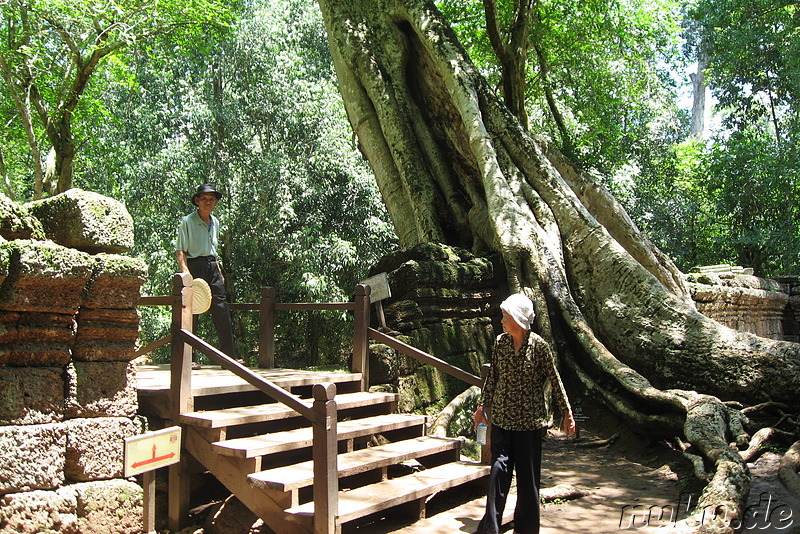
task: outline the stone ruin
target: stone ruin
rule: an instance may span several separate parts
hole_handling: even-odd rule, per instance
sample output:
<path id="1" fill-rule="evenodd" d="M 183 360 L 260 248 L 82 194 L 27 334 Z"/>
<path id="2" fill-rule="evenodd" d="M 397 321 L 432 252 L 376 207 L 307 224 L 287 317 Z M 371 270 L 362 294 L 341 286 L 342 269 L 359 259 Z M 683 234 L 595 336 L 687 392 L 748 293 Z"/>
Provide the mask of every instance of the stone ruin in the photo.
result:
<path id="1" fill-rule="evenodd" d="M 406 342 L 454 365 L 479 375 L 480 365 L 488 359 L 495 337 L 501 330 L 499 304 L 509 294 L 501 260 L 478 257 L 467 251 L 443 245 L 425 243 L 386 255 L 370 271 L 370 276 L 386 271 L 393 295 L 383 303 L 387 326 Z M 731 328 L 778 340 L 799 341 L 800 305 L 800 277 L 785 277 L 773 280 L 756 277 L 739 267 L 720 265 L 699 269 L 686 277 L 698 311 Z M 464 383 L 398 353 L 384 345 L 374 344 L 370 347 L 370 382 L 374 385 L 387 384 L 401 393 L 400 409 L 408 411 L 441 407 L 441 400 L 453 398 L 467 387 Z M 375 313 L 369 322 L 374 327 L 379 323 Z"/>
<path id="2" fill-rule="evenodd" d="M 136 305 L 148 271 L 142 260 L 120 255 L 133 249 L 133 221 L 124 206 L 116 200 L 76 189 L 47 199 L 19 205 L 0 194 L 0 404 L 0 534 L 81 533 L 127 534 L 142 531 L 142 489 L 137 483 L 123 478 L 123 439 L 141 433 L 144 425 L 139 418 L 133 361 L 139 321 Z"/>
<path id="3" fill-rule="evenodd" d="M 498 259 L 479 257 L 465 250 L 435 243 L 422 243 L 390 254 L 382 258 L 370 271 L 371 276 L 386 271 L 392 296 L 382 304 L 387 326 L 404 341 L 456 366 L 479 376 L 481 365 L 486 362 L 500 327 L 499 305 L 507 295 L 505 269 Z M 410 411 L 430 407 L 441 408 L 441 401 L 453 398 L 466 387 L 463 382 L 403 355 L 384 345 L 374 344 L 370 347 L 370 384 L 389 384 L 400 393 L 400 411 Z M 376 329 L 380 321 L 374 313 L 369 324 Z"/>
<path id="4" fill-rule="evenodd" d="M 749 332 L 764 338 L 796 342 L 800 340 L 800 276 L 787 276 L 768 279 L 753 276 L 751 271 L 740 267 L 727 265 L 717 265 L 697 268 L 687 276 L 692 297 L 698 310 L 703 314 L 733 329 Z"/>

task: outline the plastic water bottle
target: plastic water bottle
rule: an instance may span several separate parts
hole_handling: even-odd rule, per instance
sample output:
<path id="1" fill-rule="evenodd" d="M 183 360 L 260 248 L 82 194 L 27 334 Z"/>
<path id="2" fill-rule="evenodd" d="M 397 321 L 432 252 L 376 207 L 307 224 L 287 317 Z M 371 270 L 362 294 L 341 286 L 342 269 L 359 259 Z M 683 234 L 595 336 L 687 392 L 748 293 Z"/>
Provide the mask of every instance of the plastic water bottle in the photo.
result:
<path id="1" fill-rule="evenodd" d="M 487 441 L 487 426 L 485 422 L 482 422 L 477 425 L 476 430 L 476 440 L 478 444 L 482 445 L 486 445 Z"/>

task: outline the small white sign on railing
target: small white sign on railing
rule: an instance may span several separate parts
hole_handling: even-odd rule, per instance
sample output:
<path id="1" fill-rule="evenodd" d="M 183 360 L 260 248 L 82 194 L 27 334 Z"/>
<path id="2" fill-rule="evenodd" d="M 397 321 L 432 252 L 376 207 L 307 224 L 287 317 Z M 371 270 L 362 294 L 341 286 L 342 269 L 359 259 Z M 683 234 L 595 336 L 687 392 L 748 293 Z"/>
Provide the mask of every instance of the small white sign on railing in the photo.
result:
<path id="1" fill-rule="evenodd" d="M 383 272 L 373 276 L 359 283 L 361 284 L 370 286 L 370 302 L 376 304 L 376 310 L 381 327 L 386 329 L 386 322 L 381 300 L 391 297 L 391 293 L 387 273 Z"/>
<path id="2" fill-rule="evenodd" d="M 360 282 L 363 285 L 369 285 L 371 289 L 370 292 L 370 301 L 374 303 L 391 297 L 391 293 L 387 273 L 383 272 L 369 278 Z"/>

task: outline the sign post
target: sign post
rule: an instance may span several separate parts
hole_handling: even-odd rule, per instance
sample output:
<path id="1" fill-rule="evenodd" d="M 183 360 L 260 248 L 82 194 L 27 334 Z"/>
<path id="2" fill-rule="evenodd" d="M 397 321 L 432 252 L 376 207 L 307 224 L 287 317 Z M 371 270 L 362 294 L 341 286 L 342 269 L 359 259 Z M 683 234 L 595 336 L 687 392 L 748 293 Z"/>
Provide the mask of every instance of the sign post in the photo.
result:
<path id="1" fill-rule="evenodd" d="M 370 286 L 370 302 L 376 304 L 376 310 L 381 327 L 386 330 L 386 321 L 381 301 L 387 298 L 391 297 L 391 293 L 387 273 L 383 272 L 373 276 L 365 280 L 360 282 L 360 284 Z"/>
<path id="2" fill-rule="evenodd" d="M 143 531 L 148 534 L 155 534 L 155 469 L 171 465 L 180 462 L 181 440 L 181 427 L 176 426 L 127 438 L 124 447 L 124 476 L 128 477 L 143 474 Z"/>

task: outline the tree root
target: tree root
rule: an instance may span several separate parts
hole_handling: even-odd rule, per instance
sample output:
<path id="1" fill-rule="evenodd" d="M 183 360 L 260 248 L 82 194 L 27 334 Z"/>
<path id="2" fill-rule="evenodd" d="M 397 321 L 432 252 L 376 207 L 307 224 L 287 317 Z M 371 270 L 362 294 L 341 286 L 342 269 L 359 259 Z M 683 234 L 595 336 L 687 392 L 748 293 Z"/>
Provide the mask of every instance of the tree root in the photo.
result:
<path id="1" fill-rule="evenodd" d="M 790 411 L 790 407 L 784 403 L 776 402 L 764 402 L 759 404 L 747 407 L 742 408 L 741 412 L 746 415 L 755 412 L 767 409 L 776 409 L 779 411 L 785 412 Z"/>
<path id="2" fill-rule="evenodd" d="M 705 468 L 704 461 L 703 457 L 699 455 L 687 452 L 683 452 L 683 456 L 693 465 L 693 472 L 697 478 L 706 482 L 710 481 L 712 477 L 709 473 Z"/>
<path id="3" fill-rule="evenodd" d="M 761 429 L 754 434 L 747 449 L 739 453 L 742 458 L 745 462 L 750 462 L 755 458 L 762 449 L 762 447 L 770 441 L 776 435 L 776 429 L 773 427 L 767 427 Z"/>
<path id="4" fill-rule="evenodd" d="M 714 470 L 698 501 L 694 515 L 681 522 L 681 532 L 695 532 L 705 534 L 731 534 L 735 532 L 734 525 L 741 521 L 744 504 L 750 489 L 751 477 L 745 462 L 739 454 L 727 444 L 727 436 L 734 435 L 741 440 L 745 436 L 740 434 L 745 418 L 741 413 L 726 406 L 715 397 L 682 391 L 675 391 L 675 394 L 684 399 L 686 407 L 686 422 L 684 427 L 686 438 L 699 452 L 702 457 L 714 463 Z M 693 462 L 697 471 L 697 464 Z M 701 472 L 705 472 L 704 466 Z"/>
<path id="5" fill-rule="evenodd" d="M 576 441 L 575 446 L 581 448 L 598 448 L 605 447 L 611 444 L 619 438 L 619 434 L 616 433 L 607 439 L 600 439 L 584 440 Z"/>
<path id="6" fill-rule="evenodd" d="M 428 429 L 428 435 L 439 437 L 447 437 L 449 424 L 458 409 L 467 401 L 479 395 L 481 390 L 476 386 L 472 386 L 453 399 L 448 404 L 431 422 Z"/>
<path id="7" fill-rule="evenodd" d="M 799 498 L 800 498 L 800 476 L 797 471 L 800 471 L 800 441 L 796 441 L 785 454 L 780 463 L 778 474 L 779 478 L 790 493 Z"/>
<path id="8" fill-rule="evenodd" d="M 578 489 L 570 485 L 561 484 L 550 488 L 544 488 L 540 490 L 540 499 L 544 502 L 553 502 L 557 500 L 565 501 L 566 500 L 572 500 L 589 495 L 592 492 Z"/>

